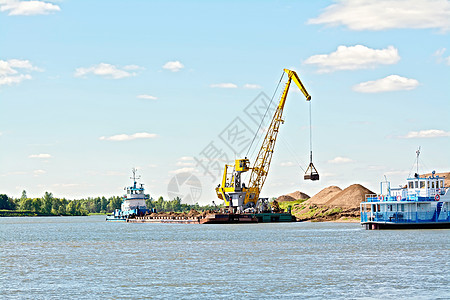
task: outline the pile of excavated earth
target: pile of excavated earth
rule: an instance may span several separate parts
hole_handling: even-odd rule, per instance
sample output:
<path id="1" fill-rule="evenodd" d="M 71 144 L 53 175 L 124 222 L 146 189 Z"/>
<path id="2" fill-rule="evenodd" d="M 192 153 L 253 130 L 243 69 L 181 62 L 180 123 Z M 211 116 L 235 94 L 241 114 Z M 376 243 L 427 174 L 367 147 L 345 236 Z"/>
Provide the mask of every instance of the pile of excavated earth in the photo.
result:
<path id="1" fill-rule="evenodd" d="M 298 221 L 358 221 L 360 216 L 359 207 L 360 203 L 364 201 L 366 194 L 375 194 L 371 191 L 360 184 L 354 184 L 343 190 L 336 186 L 331 186 L 323 189 L 317 194 L 310 198 L 305 194 L 303 193 L 297 192 L 282 196 L 277 199 L 278 202 L 291 201 L 302 199 L 303 201 L 292 206 L 292 214 L 296 217 Z M 304 198 L 298 198 L 292 197 L 301 195 Z"/>
<path id="2" fill-rule="evenodd" d="M 212 213 L 214 212 L 209 210 L 208 210 L 201 212 L 199 212 L 193 209 L 192 209 L 188 212 L 179 212 L 181 213 L 173 212 L 161 212 L 153 213 L 146 215 L 146 218 L 155 218 L 176 219 L 190 219 L 202 217 L 204 218 L 207 214 Z"/>

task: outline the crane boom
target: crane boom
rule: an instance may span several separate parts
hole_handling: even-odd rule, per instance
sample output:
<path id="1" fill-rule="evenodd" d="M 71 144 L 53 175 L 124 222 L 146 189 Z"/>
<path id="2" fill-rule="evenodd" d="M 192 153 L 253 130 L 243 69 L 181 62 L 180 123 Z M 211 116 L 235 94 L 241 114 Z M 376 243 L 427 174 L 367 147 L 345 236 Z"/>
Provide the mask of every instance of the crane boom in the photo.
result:
<path id="1" fill-rule="evenodd" d="M 259 199 L 259 194 L 264 184 L 267 177 L 273 153 L 280 125 L 285 122 L 282 118 L 284 107 L 292 79 L 305 96 L 307 101 L 311 101 L 311 97 L 302 83 L 295 71 L 284 69 L 284 70 L 288 75 L 288 79 L 284 90 L 276 111 L 275 112 L 256 159 L 250 177 L 249 184 L 249 188 L 255 192 L 254 197 L 251 197 L 251 193 L 247 193 L 244 203 L 245 205 L 249 200 L 249 198 L 255 199 Z"/>
<path id="2" fill-rule="evenodd" d="M 238 206 L 245 208 L 245 207 L 254 206 L 259 199 L 259 195 L 267 177 L 275 145 L 280 125 L 285 122 L 282 118 L 285 103 L 292 79 L 305 96 L 307 101 L 311 101 L 311 97 L 302 83 L 295 71 L 283 69 L 288 75 L 288 79 L 279 103 L 273 117 L 254 164 L 252 168 L 249 167 L 250 162 L 247 158 L 235 160 L 235 165 L 225 165 L 225 169 L 221 185 L 216 188 L 216 192 L 219 198 L 224 200 L 226 205 L 232 206 L 232 201 L 237 201 Z M 251 173 L 248 187 L 241 183 L 241 174 L 251 169 Z M 234 167 L 233 173 L 227 172 L 230 167 Z"/>

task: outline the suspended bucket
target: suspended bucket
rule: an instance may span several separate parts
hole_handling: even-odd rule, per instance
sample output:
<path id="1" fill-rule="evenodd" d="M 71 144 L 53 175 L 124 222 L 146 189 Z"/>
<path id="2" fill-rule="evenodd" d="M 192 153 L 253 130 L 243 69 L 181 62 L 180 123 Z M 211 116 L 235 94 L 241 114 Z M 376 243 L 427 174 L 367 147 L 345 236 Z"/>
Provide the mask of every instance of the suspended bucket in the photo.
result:
<path id="1" fill-rule="evenodd" d="M 319 180 L 319 175 L 315 167 L 312 162 L 311 162 L 308 167 L 306 171 L 304 176 L 304 180 L 310 180 L 314 181 Z"/>

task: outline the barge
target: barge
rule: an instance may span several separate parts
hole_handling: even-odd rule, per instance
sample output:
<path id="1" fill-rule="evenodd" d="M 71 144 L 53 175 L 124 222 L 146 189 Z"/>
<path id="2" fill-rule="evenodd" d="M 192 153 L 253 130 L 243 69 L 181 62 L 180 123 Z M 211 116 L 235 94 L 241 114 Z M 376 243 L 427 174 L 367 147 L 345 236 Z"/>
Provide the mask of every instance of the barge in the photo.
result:
<path id="1" fill-rule="evenodd" d="M 414 229 L 437 228 L 450 228 L 450 188 L 445 186 L 444 181 L 445 177 L 436 176 L 434 170 L 430 176 L 421 176 L 416 172 L 413 177 L 407 179 L 407 185 L 397 188 L 391 188 L 389 181 L 381 182 L 381 188 L 382 192 L 378 194 L 365 195 L 365 201 L 360 204 L 361 220 L 361 225 L 370 230 L 383 229 Z M 386 192 L 382 193 L 384 184 Z"/>
<path id="2" fill-rule="evenodd" d="M 227 213 L 216 212 L 192 217 L 167 216 L 153 216 L 149 215 L 139 216 L 131 216 L 125 221 L 132 223 L 163 223 L 186 224 L 233 224 L 238 223 L 243 224 L 277 222 L 290 222 L 295 221 L 295 217 L 288 213 L 274 213 L 270 212 L 262 213 Z"/>

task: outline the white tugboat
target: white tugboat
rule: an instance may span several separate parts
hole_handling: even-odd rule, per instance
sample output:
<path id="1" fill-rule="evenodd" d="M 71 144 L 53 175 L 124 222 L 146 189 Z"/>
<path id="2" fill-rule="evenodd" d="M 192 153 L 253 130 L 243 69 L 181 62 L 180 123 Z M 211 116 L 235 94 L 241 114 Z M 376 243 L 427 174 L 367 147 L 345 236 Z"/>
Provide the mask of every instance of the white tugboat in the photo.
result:
<path id="1" fill-rule="evenodd" d="M 116 209 L 112 214 L 107 216 L 106 219 L 108 221 L 126 221 L 129 217 L 133 217 L 143 215 L 150 211 L 146 205 L 146 200 L 150 198 L 150 194 L 145 194 L 143 184 L 137 184 L 137 180 L 141 178 L 136 176 L 136 170 L 134 167 L 132 170 L 133 176 L 129 178 L 133 180 L 133 186 L 126 187 L 126 193 L 123 197 L 123 200 L 121 205 L 121 209 Z"/>
<path id="2" fill-rule="evenodd" d="M 386 181 L 381 183 L 381 194 L 366 195 L 365 202 L 360 203 L 361 223 L 367 229 L 425 228 L 450 228 L 450 188 L 445 186 L 445 177 L 440 177 L 433 171 L 430 176 L 419 175 L 418 168 L 413 177 L 407 179 L 407 185 L 397 188 L 390 188 L 390 182 Z M 420 152 L 420 148 L 417 152 L 417 163 Z M 386 188 L 383 194 L 383 183 Z"/>

